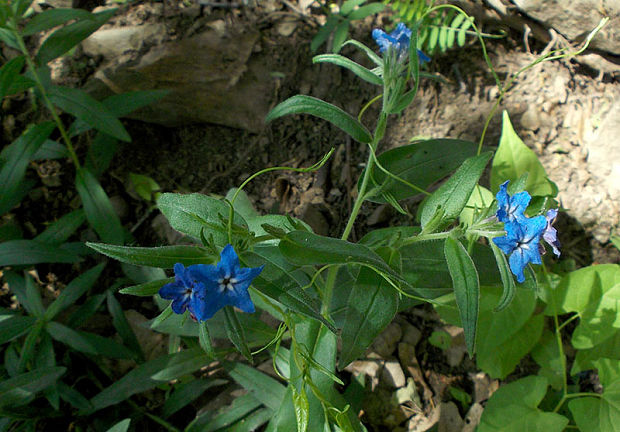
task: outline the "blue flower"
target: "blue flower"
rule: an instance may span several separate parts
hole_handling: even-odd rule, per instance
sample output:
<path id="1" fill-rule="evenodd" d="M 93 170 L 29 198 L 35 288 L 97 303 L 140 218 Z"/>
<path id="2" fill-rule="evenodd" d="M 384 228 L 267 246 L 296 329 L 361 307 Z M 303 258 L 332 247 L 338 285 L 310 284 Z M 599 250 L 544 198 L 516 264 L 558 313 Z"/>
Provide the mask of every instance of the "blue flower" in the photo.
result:
<path id="1" fill-rule="evenodd" d="M 264 266 L 253 268 L 240 268 L 239 258 L 230 243 L 221 251 L 221 259 L 217 265 L 200 265 L 190 266 L 189 271 L 193 279 L 199 281 L 195 286 L 195 294 L 190 300 L 190 310 L 198 321 L 204 321 L 210 318 L 220 309 L 229 305 L 237 307 L 246 313 L 252 313 L 256 310 L 247 290 L 254 279 L 260 274 Z"/>
<path id="2" fill-rule="evenodd" d="M 504 222 L 513 222 L 525 217 L 524 213 L 531 199 L 530 194 L 526 191 L 520 192 L 512 196 L 507 193 L 507 187 L 509 180 L 500 185 L 500 189 L 497 194 L 496 197 L 498 204 L 498 208 L 496 215 L 499 221 Z"/>
<path id="3" fill-rule="evenodd" d="M 559 247 L 561 246 L 559 241 L 557 238 L 557 231 L 552 225 L 557 217 L 558 211 L 557 209 L 551 209 L 547 211 L 546 217 L 547 224 L 542 236 L 545 241 L 551 246 L 555 255 L 559 257 L 560 253 Z"/>
<path id="4" fill-rule="evenodd" d="M 542 264 L 539 248 L 539 241 L 547 225 L 547 220 L 543 215 L 532 218 L 528 218 L 524 216 L 512 222 L 506 222 L 504 226 L 506 232 L 506 236 L 493 238 L 493 242 L 507 255 L 509 255 L 509 265 L 512 272 L 517 278 L 518 283 L 524 282 L 525 278 L 523 271 L 527 263 Z"/>
<path id="5" fill-rule="evenodd" d="M 159 294 L 163 299 L 172 300 L 171 306 L 173 311 L 178 314 L 183 314 L 190 306 L 191 300 L 195 298 L 196 288 L 200 283 L 193 279 L 190 273 L 190 269 L 197 266 L 195 265 L 186 268 L 180 263 L 174 264 L 175 282 L 164 285 L 159 291 Z"/>
<path id="6" fill-rule="evenodd" d="M 387 52 L 391 46 L 398 54 L 400 56 L 404 56 L 408 53 L 412 31 L 406 27 L 403 23 L 399 23 L 394 31 L 389 34 L 380 29 L 374 29 L 372 33 L 372 37 L 378 45 L 381 53 Z M 417 50 L 420 65 L 431 60 L 429 57 L 420 50 Z"/>

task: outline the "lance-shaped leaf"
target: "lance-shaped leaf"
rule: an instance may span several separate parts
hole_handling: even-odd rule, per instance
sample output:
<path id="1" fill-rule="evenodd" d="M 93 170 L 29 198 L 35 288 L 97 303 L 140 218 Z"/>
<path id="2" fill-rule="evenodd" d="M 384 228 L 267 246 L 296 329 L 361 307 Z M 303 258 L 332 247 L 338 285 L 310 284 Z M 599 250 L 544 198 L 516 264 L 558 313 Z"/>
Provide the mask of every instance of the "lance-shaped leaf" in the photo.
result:
<path id="1" fill-rule="evenodd" d="M 64 8 L 55 8 L 46 10 L 36 15 L 30 19 L 21 32 L 23 36 L 29 36 L 56 27 L 74 19 L 90 19 L 94 16 L 87 11 L 82 9 Z"/>
<path id="2" fill-rule="evenodd" d="M 279 104 L 270 111 L 265 120 L 267 123 L 285 115 L 294 114 L 310 114 L 328 121 L 348 134 L 356 140 L 362 143 L 369 143 L 372 139 L 370 132 L 352 116 L 341 109 L 333 105 L 319 99 L 313 97 L 301 95 L 297 95 L 290 98 Z"/>
<path id="3" fill-rule="evenodd" d="M 111 9 L 98 13 L 92 14 L 57 30 L 46 39 L 41 46 L 36 56 L 37 64 L 43 65 L 68 51 L 97 30 L 100 27 L 108 21 L 116 11 L 116 9 Z M 53 18 L 58 19 L 58 17 Z"/>
<path id="4" fill-rule="evenodd" d="M 24 179 L 27 167 L 30 161 L 33 156 L 56 127 L 55 123 L 51 122 L 45 122 L 32 127 L 11 144 L 3 149 L 0 155 L 1 166 L 0 171 L 0 185 L 2 185 L 2 192 L 0 195 L 0 214 L 7 212 L 12 206 L 16 204 L 16 197 L 21 194 L 21 186 Z"/>
<path id="5" fill-rule="evenodd" d="M 52 103 L 64 111 L 71 114 L 90 126 L 113 137 L 123 141 L 130 142 L 131 138 L 118 118 L 113 114 L 100 102 L 90 96 L 83 90 L 66 87 L 52 86 L 49 90 L 49 98 Z"/>
<path id="6" fill-rule="evenodd" d="M 80 257 L 72 252 L 55 246 L 33 240 L 10 240 L 0 244 L 0 266 L 25 265 L 44 263 L 71 263 L 81 261 Z"/>
<path id="7" fill-rule="evenodd" d="M 66 242 L 73 233 L 82 225 L 85 220 L 85 215 L 83 209 L 78 209 L 63 216 L 59 219 L 48 226 L 45 231 L 38 235 L 34 240 L 53 245 L 60 245 Z"/>
<path id="8" fill-rule="evenodd" d="M 287 234 L 280 242 L 279 249 L 287 260 L 293 264 L 304 265 L 349 264 L 362 264 L 375 270 L 408 287 L 409 283 L 397 272 L 392 269 L 381 257 L 365 245 L 352 243 L 343 240 L 321 236 L 303 231 L 294 231 Z"/>
<path id="9" fill-rule="evenodd" d="M 87 243 L 87 246 L 105 255 L 123 262 L 131 264 L 163 268 L 171 268 L 177 263 L 181 263 L 187 266 L 193 264 L 210 264 L 214 262 L 214 257 L 210 255 L 208 251 L 202 247 L 181 245 L 177 246 L 168 246 L 148 248 L 144 247 L 128 247 L 98 243 Z"/>
<path id="10" fill-rule="evenodd" d="M 444 253 L 448 267 L 453 283 L 457 307 L 458 307 L 465 335 L 465 338 L 470 357 L 475 353 L 475 344 L 478 315 L 480 289 L 478 275 L 472 259 L 459 241 L 449 237 L 445 240 Z"/>
<path id="11" fill-rule="evenodd" d="M 373 202 L 382 203 L 386 201 L 383 195 L 392 195 L 397 201 L 419 194 L 419 189 L 426 190 L 429 186 L 454 172 L 467 158 L 475 156 L 477 147 L 475 143 L 468 141 L 453 139 L 432 139 L 392 149 L 382 153 L 377 158 L 382 167 L 394 175 L 419 188 L 415 189 L 408 185 L 388 175 L 377 167 L 373 167 L 373 175 L 374 183 L 378 188 L 378 193 L 368 199 Z"/>
<path id="12" fill-rule="evenodd" d="M 58 297 L 50 304 L 45 313 L 45 319 L 48 321 L 52 320 L 58 313 L 72 305 L 93 286 L 96 281 L 105 267 L 105 263 L 101 263 L 78 276 L 74 279 L 63 289 Z"/>
<path id="13" fill-rule="evenodd" d="M 377 75 L 361 65 L 344 56 L 337 54 L 324 54 L 313 57 L 313 63 L 331 63 L 349 70 L 364 80 L 376 85 L 383 85 L 383 80 Z"/>
<path id="14" fill-rule="evenodd" d="M 443 215 L 442 222 L 446 223 L 457 218 L 467 203 L 472 192 L 483 172 L 492 154 L 491 151 L 480 155 L 467 159 L 450 179 L 448 180 L 424 202 L 420 216 L 421 224 L 423 228 L 433 217 L 437 211 L 443 210 Z"/>
<path id="15" fill-rule="evenodd" d="M 27 373 L 21 374 L 1 382 L 0 383 L 0 408 L 9 407 L 15 407 L 29 403 L 34 398 L 36 393 L 52 385 L 66 372 L 66 368 L 62 367 L 49 367 L 45 368 L 39 368 Z"/>

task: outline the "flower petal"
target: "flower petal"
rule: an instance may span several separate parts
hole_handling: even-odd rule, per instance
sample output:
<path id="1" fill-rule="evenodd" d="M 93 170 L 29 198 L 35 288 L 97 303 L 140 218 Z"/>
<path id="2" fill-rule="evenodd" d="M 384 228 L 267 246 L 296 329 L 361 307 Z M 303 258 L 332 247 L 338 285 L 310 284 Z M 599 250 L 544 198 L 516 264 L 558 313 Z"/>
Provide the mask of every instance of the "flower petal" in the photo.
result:
<path id="1" fill-rule="evenodd" d="M 178 297 L 173 300 L 171 304 L 172 310 L 177 314 L 183 314 L 188 307 L 190 300 L 190 295 L 183 295 L 185 296 Z"/>
<path id="2" fill-rule="evenodd" d="M 203 286 L 200 290 L 198 290 L 190 300 L 190 309 L 198 321 L 204 321 L 210 319 L 216 312 L 227 304 L 225 296 L 216 289 L 210 289 Z"/>
<path id="3" fill-rule="evenodd" d="M 186 270 L 183 264 L 181 263 L 177 263 L 174 265 L 174 269 L 175 277 L 176 281 L 180 282 L 184 285 L 188 287 L 190 287 L 192 283 L 190 279 L 187 275 Z"/>
<path id="4" fill-rule="evenodd" d="M 509 260 L 509 265 L 512 272 L 517 278 L 517 281 L 520 283 L 524 282 L 525 278 L 523 271 L 527 263 L 522 249 L 518 248 L 510 255 Z"/>
<path id="5" fill-rule="evenodd" d="M 254 268 L 238 268 L 234 276 L 238 283 L 243 283 L 249 280 L 248 287 L 251 283 L 251 281 L 261 273 L 265 265 L 262 266 Z"/>
<path id="6" fill-rule="evenodd" d="M 199 264 L 188 266 L 187 270 L 189 274 L 195 280 L 205 284 L 206 286 L 217 285 L 220 278 L 221 277 L 217 268 L 215 265 Z"/>
<path id="7" fill-rule="evenodd" d="M 227 277 L 232 277 L 240 266 L 238 257 L 232 245 L 228 244 L 224 248 L 221 253 L 221 259 L 217 266 L 218 270 L 220 270 L 222 276 Z"/>
<path id="8" fill-rule="evenodd" d="M 249 313 L 255 313 L 255 308 L 253 303 L 247 290 L 243 290 L 242 292 L 237 292 L 234 298 L 234 302 L 232 305 L 237 307 L 244 312 Z"/>
<path id="9" fill-rule="evenodd" d="M 184 295 L 187 289 L 182 283 L 176 281 L 171 283 L 167 284 L 160 288 L 158 293 L 163 299 L 172 300 L 180 296 Z"/>

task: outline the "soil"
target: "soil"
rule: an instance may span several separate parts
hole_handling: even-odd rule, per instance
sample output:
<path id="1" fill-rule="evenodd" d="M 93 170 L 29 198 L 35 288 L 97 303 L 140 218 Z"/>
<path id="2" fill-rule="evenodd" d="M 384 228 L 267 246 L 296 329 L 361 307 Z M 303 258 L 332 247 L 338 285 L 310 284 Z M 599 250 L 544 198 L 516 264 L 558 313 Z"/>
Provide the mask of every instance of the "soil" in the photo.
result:
<path id="1" fill-rule="evenodd" d="M 328 164 L 316 173 L 298 174 L 284 171 L 267 174 L 250 183 L 245 190 L 259 211 L 291 214 L 308 222 L 318 234 L 339 236 L 356 192 L 355 185 L 366 158 L 366 148 L 323 121 L 305 115 L 279 119 L 258 132 L 211 124 L 192 124 L 172 128 L 133 120 L 123 121 L 134 141 L 120 146 L 102 182 L 127 227 L 131 227 L 137 245 L 148 246 L 164 245 L 175 238 L 145 202 L 131 193 L 128 180 L 130 172 L 151 176 L 164 191 L 197 192 L 224 195 L 258 169 L 271 166 L 311 166 L 332 148 L 337 149 Z M 620 81 L 571 60 L 560 60 L 544 63 L 524 72 L 504 100 L 500 110 L 508 110 L 519 137 L 538 154 L 551 179 L 558 185 L 563 210 L 557 224 L 564 260 L 573 260 L 579 268 L 593 263 L 620 262 L 620 252 L 610 244 L 610 234 L 620 226 L 619 201 L 598 177 L 604 169 L 588 161 L 589 141 L 620 93 Z M 317 30 L 315 19 L 321 19 L 319 10 L 311 9 L 312 17 L 274 0 L 257 7 L 205 8 L 205 19 L 226 21 L 227 25 L 256 26 L 274 71 L 285 71 L 272 94 L 273 104 L 300 93 L 322 98 L 355 114 L 375 95 L 375 87 L 332 65 L 312 65 L 309 43 Z M 409 143 L 415 137 L 446 137 L 478 141 L 485 121 L 499 93 L 476 44 L 434 57 L 427 70 L 443 81 L 423 81 L 416 101 L 401 116 L 391 118 L 381 151 Z M 383 360 L 398 357 L 398 344 L 405 341 L 407 324 L 421 330 L 417 361 L 406 373 L 409 377 L 417 367 L 431 394 L 440 395 L 436 402 L 450 402 L 449 386 L 461 388 L 477 403 L 489 398 L 474 393 L 498 387 L 496 381 L 477 377 L 475 364 L 467 358 L 451 367 L 444 352 L 427 341 L 434 329 L 446 330 L 431 308 L 418 308 L 399 315 L 395 321 L 401 332 L 390 351 L 379 356 Z M 58 165 L 48 161 L 34 166 L 42 182 L 13 214 L 30 236 L 42 231 L 46 224 L 80 205 L 72 185 L 73 167 L 65 160 Z M 376 391 L 363 408 L 370 430 L 406 430 L 406 418 L 421 408 L 414 403 L 407 406 L 385 404 L 396 391 L 379 378 Z M 547 47 L 533 43 L 526 49 L 517 33 L 504 39 L 487 41 L 487 49 L 500 77 L 505 78 L 533 61 Z M 123 6 L 115 20 L 125 26 L 132 20 L 162 19 L 180 35 L 193 25 L 183 4 L 167 2 L 161 16 L 153 15 L 153 4 L 139 1 Z M 364 207 L 351 239 L 358 239 L 370 229 L 410 222 L 386 206 L 367 203 Z M 84 84 L 97 67 L 97 60 L 77 55 L 62 60 L 57 75 L 64 84 Z M 3 131 L 8 143 L 32 117 L 24 100 L 15 100 L 9 106 L 13 116 L 12 129 Z M 81 267 L 59 270 L 53 266 L 41 266 L 38 273 L 57 283 L 50 290 L 57 289 L 80 273 Z M 370 18 L 352 27 L 352 36 L 372 47 L 371 29 L 382 25 Z M 136 309 L 149 317 L 155 310 L 150 301 L 120 298 L 125 309 Z M 493 117 L 484 145 L 497 146 L 501 129 L 501 115 Z M 367 63 L 358 51 L 345 47 L 341 53 L 361 63 Z M 208 400 L 222 399 L 212 410 L 231 400 L 229 389 L 225 399 L 212 392 Z M 529 374 L 536 366 L 526 360 L 516 374 Z M 419 403 L 428 408 L 429 402 L 418 382 Z M 94 234 L 87 229 L 80 234 L 80 240 L 94 239 Z M 83 158 L 88 144 L 80 141 L 78 151 Z M 372 106 L 363 117 L 371 120 L 377 111 Z M 282 27 L 283 20 L 294 26 L 291 34 Z M 117 270 L 107 275 L 110 281 L 121 273 Z M 378 407 L 371 404 L 374 399 L 382 401 Z M 407 203 L 414 210 L 415 199 Z"/>

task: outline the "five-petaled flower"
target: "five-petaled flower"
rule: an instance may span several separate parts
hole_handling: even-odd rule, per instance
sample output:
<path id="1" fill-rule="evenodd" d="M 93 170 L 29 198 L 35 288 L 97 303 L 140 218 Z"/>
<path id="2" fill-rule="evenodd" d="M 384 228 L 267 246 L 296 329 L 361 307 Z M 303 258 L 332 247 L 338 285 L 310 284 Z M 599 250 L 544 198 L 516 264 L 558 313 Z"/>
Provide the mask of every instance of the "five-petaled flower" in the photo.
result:
<path id="1" fill-rule="evenodd" d="M 500 189 L 497 194 L 496 197 L 498 204 L 498 208 L 496 215 L 500 222 L 514 222 L 514 221 L 524 217 L 525 210 L 529 204 L 531 197 L 527 191 L 523 191 L 511 196 L 507 193 L 507 188 L 509 181 L 507 181 L 500 185 Z"/>
<path id="2" fill-rule="evenodd" d="M 517 277 L 517 281 L 521 283 L 525 280 L 523 270 L 528 263 L 541 264 L 541 255 L 546 252 L 540 241 L 541 236 L 552 247 L 555 254 L 560 256 L 559 245 L 556 229 L 551 226 L 557 215 L 557 209 L 550 209 L 545 217 L 541 215 L 531 218 L 525 216 L 525 211 L 531 200 L 530 194 L 526 191 L 517 193 L 512 196 L 507 193 L 508 181 L 502 183 L 496 197 L 498 205 L 496 216 L 499 221 L 504 223 L 506 236 L 493 238 L 493 242 L 509 257 L 509 265 L 511 270 Z"/>
<path id="3" fill-rule="evenodd" d="M 547 224 L 547 219 L 543 216 L 537 216 L 533 218 L 523 218 L 517 221 L 511 222 L 506 222 L 504 226 L 506 232 L 506 236 L 493 238 L 493 242 L 507 255 L 509 255 L 509 265 L 512 272 L 520 283 L 524 282 L 525 278 L 523 271 L 527 263 L 542 264 L 539 248 L 540 237 L 543 233 Z"/>
<path id="4" fill-rule="evenodd" d="M 244 312 L 252 313 L 256 310 L 247 290 L 254 278 L 260 274 L 264 266 L 253 268 L 241 268 L 237 254 L 229 243 L 222 251 L 217 265 L 196 264 L 185 268 L 178 262 L 174 267 L 176 280 L 160 289 L 159 294 L 163 298 L 172 300 L 172 308 L 175 313 L 183 313 L 188 309 L 192 317 L 199 321 L 204 321 L 210 318 L 220 309 L 226 306 L 235 306 Z"/>
<path id="5" fill-rule="evenodd" d="M 406 57 L 409 50 L 410 41 L 412 32 L 405 24 L 399 23 L 394 31 L 389 34 L 380 29 L 374 29 L 372 33 L 372 37 L 379 46 L 380 52 L 383 53 L 390 50 L 391 47 L 397 54 L 400 59 Z M 417 50 L 420 65 L 431 60 L 429 57 L 420 50 Z"/>

